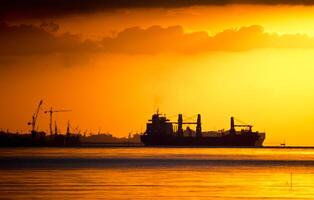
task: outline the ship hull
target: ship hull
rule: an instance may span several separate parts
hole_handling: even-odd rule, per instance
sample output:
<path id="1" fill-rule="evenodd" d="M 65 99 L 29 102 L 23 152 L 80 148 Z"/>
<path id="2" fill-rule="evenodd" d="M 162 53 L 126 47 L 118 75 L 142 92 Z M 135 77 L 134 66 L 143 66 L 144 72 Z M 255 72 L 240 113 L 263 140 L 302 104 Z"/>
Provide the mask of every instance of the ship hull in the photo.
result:
<path id="1" fill-rule="evenodd" d="M 230 134 L 222 136 L 216 137 L 182 137 L 170 135 L 142 135 L 141 138 L 142 143 L 147 146 L 196 146 L 215 147 L 219 146 L 226 147 L 255 147 L 262 146 L 263 142 L 265 138 L 265 135 L 261 133 L 249 133 L 251 134 L 232 135 Z"/>

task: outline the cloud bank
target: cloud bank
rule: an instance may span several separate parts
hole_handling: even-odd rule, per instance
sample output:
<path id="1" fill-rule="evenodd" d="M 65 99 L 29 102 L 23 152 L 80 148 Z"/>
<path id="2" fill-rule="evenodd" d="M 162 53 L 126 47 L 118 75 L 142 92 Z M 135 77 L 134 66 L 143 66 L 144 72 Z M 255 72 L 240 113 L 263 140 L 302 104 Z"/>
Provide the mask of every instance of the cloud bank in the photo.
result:
<path id="1" fill-rule="evenodd" d="M 263 48 L 314 48 L 314 38 L 305 35 L 297 34 L 291 34 L 281 35 L 265 32 L 263 27 L 255 25 L 236 29 L 228 29 L 211 36 L 204 32 L 185 33 L 181 26 L 172 26 L 164 28 L 160 26 L 152 26 L 146 29 L 135 27 L 128 28 L 120 32 L 115 37 L 104 37 L 103 39 L 95 41 L 87 40 L 83 40 L 77 35 L 69 33 L 59 34 L 55 33 L 56 29 L 52 29 L 42 25 L 39 27 L 32 25 L 24 25 L 12 26 L 1 22 L 0 27 L 0 41 L 1 45 L 0 52 L 1 55 L 23 55 L 34 55 L 58 53 L 64 54 L 69 53 L 100 53 L 123 54 L 149 54 L 172 53 L 192 54 L 213 52 L 214 51 L 223 51 L 227 52 L 242 51 Z M 52 27 L 58 27 L 55 23 Z"/>
<path id="2" fill-rule="evenodd" d="M 314 0 L 192 0 L 194 1 L 188 0 L 0 0 L 0 18 L 8 19 L 13 18 L 30 18 L 55 17 L 76 14 L 81 14 L 112 10 L 120 9 L 139 8 L 174 8 L 194 6 L 212 6 L 210 5 L 220 6 L 232 4 L 266 5 L 314 5 Z"/>
<path id="3" fill-rule="evenodd" d="M 3 55 L 20 55 L 41 54 L 58 53 L 62 53 L 84 51 L 91 51 L 88 41 L 82 41 L 79 36 L 74 34 L 66 33 L 60 35 L 56 35 L 51 32 L 47 32 L 47 26 L 43 26 L 39 27 L 32 25 L 25 25 L 11 26 L 5 23 L 0 23 L 0 45 L 1 43 L 0 54 Z"/>

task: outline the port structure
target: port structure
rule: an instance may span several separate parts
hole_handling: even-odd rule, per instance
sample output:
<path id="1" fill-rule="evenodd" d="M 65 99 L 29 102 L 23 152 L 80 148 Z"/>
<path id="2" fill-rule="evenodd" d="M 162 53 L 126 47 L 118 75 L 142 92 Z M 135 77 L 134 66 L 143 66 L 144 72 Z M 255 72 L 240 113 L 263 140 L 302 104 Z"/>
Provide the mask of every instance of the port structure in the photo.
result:
<path id="1" fill-rule="evenodd" d="M 31 122 L 26 123 L 29 125 L 31 125 L 31 132 L 32 136 L 35 136 L 37 131 L 36 129 L 36 125 L 39 112 L 41 107 L 43 103 L 43 100 L 40 100 L 40 101 L 32 117 L 32 118 Z"/>
<path id="2" fill-rule="evenodd" d="M 197 121 L 195 122 L 185 122 L 184 123 L 182 114 L 179 114 L 178 117 L 178 121 L 176 122 L 171 122 L 174 124 L 178 124 L 178 127 L 177 132 L 178 136 L 183 136 L 183 124 L 195 124 L 196 126 L 196 135 L 197 137 L 201 137 L 202 135 L 201 120 L 201 116 L 199 113 L 197 116 Z"/>
<path id="3" fill-rule="evenodd" d="M 52 106 L 50 109 L 51 110 L 48 110 L 44 112 L 45 114 L 49 113 L 50 121 L 49 125 L 50 131 L 50 135 L 54 134 L 53 133 L 52 123 L 53 119 L 53 113 L 66 112 L 70 112 L 73 110 L 53 110 Z M 57 134 L 57 131 L 54 133 Z"/>

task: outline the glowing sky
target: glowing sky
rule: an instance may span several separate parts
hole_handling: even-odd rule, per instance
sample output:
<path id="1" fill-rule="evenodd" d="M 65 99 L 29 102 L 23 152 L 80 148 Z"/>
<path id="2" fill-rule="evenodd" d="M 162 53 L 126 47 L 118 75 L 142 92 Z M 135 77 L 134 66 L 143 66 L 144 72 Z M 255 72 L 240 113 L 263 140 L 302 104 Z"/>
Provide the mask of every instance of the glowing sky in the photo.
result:
<path id="1" fill-rule="evenodd" d="M 170 5 L 146 4 L 140 1 L 138 5 L 129 6 L 122 0 L 115 6 L 97 6 L 98 0 L 84 6 L 68 6 L 47 8 L 34 5 L 34 0 L 24 10 L 11 4 L 6 8 L 1 8 L 0 40 L 1 104 L 0 127 L 4 129 L 29 131 L 27 124 L 40 99 L 44 99 L 44 110 L 52 106 L 57 109 L 72 109 L 72 112 L 59 114 L 55 116 L 61 130 L 65 131 L 68 119 L 80 131 L 110 132 L 118 136 L 127 136 L 129 132 L 145 131 L 145 122 L 157 108 L 170 116 L 180 113 L 191 116 L 201 112 L 204 130 L 228 128 L 230 115 L 255 125 L 254 129 L 268 132 L 265 144 L 277 145 L 285 140 L 288 145 L 314 145 L 314 59 L 314 6 L 300 4 L 296 1 L 278 1 L 280 5 L 269 5 L 268 1 L 258 1 L 254 4 L 241 4 L 246 1 L 238 1 L 234 4 L 225 3 L 217 6 L 215 1 L 201 1 L 195 5 L 179 5 L 174 0 Z M 48 117 L 42 112 L 39 117 L 39 129 L 48 131 Z M 32 6 L 36 8 L 31 15 L 29 10 Z"/>

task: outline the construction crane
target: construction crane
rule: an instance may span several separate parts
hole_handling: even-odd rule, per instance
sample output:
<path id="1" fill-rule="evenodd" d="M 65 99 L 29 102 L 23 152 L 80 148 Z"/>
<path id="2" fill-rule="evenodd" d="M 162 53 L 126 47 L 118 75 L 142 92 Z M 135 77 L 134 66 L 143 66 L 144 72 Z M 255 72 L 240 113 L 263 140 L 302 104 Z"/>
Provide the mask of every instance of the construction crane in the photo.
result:
<path id="1" fill-rule="evenodd" d="M 48 110 L 44 112 L 45 114 L 49 113 L 50 115 L 50 123 L 49 124 L 50 132 L 51 136 L 53 133 L 53 129 L 52 131 L 53 128 L 52 127 L 53 113 L 62 112 L 69 112 L 72 110 L 53 110 L 52 106 L 50 109 L 51 110 Z"/>
<path id="2" fill-rule="evenodd" d="M 36 134 L 36 124 L 39 112 L 41 107 L 43 103 L 43 99 L 42 101 L 41 99 L 37 107 L 37 108 L 34 113 L 32 117 L 32 121 L 27 123 L 29 124 L 27 125 L 31 125 L 32 127 L 31 132 L 33 135 Z"/>

